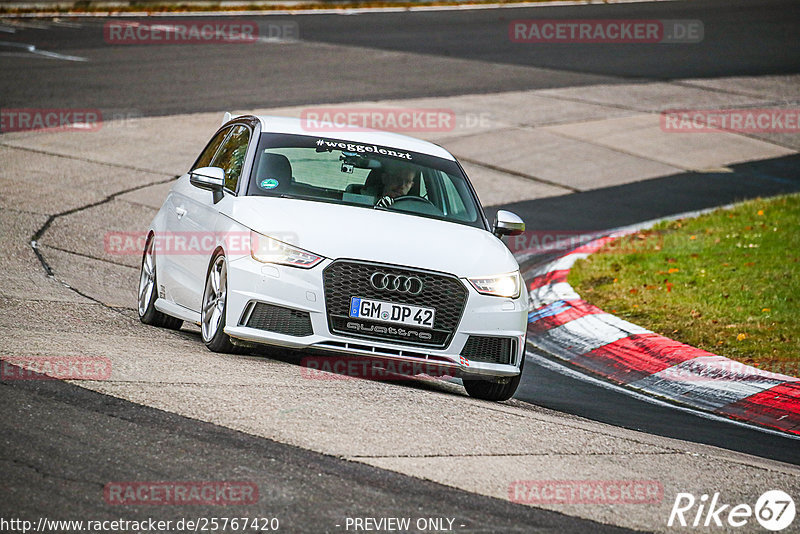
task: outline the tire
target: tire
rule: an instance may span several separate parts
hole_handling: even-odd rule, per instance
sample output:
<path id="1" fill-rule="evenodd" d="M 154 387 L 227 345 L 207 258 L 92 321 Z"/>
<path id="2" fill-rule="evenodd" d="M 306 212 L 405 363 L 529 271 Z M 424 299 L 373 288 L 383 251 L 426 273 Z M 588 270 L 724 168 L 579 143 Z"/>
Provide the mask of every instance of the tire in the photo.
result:
<path id="1" fill-rule="evenodd" d="M 157 310 L 154 306 L 156 298 L 157 279 L 156 270 L 156 260 L 154 252 L 153 238 L 152 233 L 148 238 L 143 253 L 138 292 L 138 314 L 141 322 L 148 325 L 167 328 L 174 330 L 179 330 L 183 324 L 182 320 L 168 315 Z"/>
<path id="2" fill-rule="evenodd" d="M 522 361 L 520 365 L 520 373 L 509 381 L 505 383 L 501 383 L 484 380 L 470 380 L 464 379 L 463 384 L 470 397 L 490 401 L 505 401 L 512 398 L 517 389 L 521 379 L 525 358 L 524 353 Z"/>
<path id="3" fill-rule="evenodd" d="M 208 349 L 214 352 L 233 354 L 240 354 L 248 351 L 247 347 L 235 345 L 224 331 L 227 309 L 227 264 L 224 254 L 218 252 L 212 259 L 207 273 L 201 308 L 201 336 Z"/>

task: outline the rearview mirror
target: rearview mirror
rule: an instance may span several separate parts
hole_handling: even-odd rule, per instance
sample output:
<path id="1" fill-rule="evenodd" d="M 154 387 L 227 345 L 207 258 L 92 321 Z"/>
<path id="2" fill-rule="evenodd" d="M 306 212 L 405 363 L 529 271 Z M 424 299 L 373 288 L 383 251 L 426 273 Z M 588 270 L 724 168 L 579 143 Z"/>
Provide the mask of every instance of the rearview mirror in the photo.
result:
<path id="1" fill-rule="evenodd" d="M 493 233 L 498 237 L 519 235 L 525 231 L 525 222 L 518 216 L 511 212 L 503 210 L 499 210 L 496 215 L 493 227 Z"/>
<path id="2" fill-rule="evenodd" d="M 218 167 L 201 167 L 190 172 L 190 183 L 196 187 L 216 192 L 222 191 L 224 184 L 225 173 L 223 169 Z"/>

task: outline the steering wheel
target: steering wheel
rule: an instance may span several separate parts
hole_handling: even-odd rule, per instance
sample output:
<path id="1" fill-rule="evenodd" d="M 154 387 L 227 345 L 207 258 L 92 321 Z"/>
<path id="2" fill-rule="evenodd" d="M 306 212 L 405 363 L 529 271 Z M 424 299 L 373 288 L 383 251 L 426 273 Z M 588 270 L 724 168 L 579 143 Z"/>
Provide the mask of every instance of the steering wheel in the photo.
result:
<path id="1" fill-rule="evenodd" d="M 433 207 L 436 207 L 432 202 L 425 198 L 415 195 L 403 195 L 405 196 L 400 196 L 394 199 L 394 203 L 401 201 L 420 201 L 425 203 Z"/>

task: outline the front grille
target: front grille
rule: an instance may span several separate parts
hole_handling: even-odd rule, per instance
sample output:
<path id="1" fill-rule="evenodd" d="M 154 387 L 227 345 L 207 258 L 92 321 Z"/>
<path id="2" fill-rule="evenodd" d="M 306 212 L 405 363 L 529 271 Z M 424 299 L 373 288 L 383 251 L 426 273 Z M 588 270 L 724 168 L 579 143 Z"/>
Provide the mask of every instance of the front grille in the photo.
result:
<path id="1" fill-rule="evenodd" d="M 516 343 L 515 338 L 501 337 L 477 336 L 469 336 L 461 355 L 470 360 L 479 362 L 503 364 L 510 364 L 512 360 Z"/>
<path id="2" fill-rule="evenodd" d="M 255 304 L 251 312 L 247 318 L 246 326 L 252 328 L 269 331 L 291 336 L 300 337 L 312 335 L 313 331 L 309 313 L 264 303 L 258 303 Z"/>
<path id="3" fill-rule="evenodd" d="M 323 273 L 325 296 L 329 327 L 332 332 L 347 336 L 374 339 L 383 339 L 408 344 L 439 348 L 444 348 L 448 346 L 457 328 L 466 304 L 468 293 L 462 282 L 455 276 L 439 273 L 373 263 L 338 260 L 327 267 Z M 351 296 L 379 300 L 400 304 L 435 308 L 434 329 L 428 329 L 349 317 Z M 417 295 L 375 289 L 370 283 L 370 277 L 377 271 L 393 275 L 416 276 L 423 281 L 423 290 Z"/>

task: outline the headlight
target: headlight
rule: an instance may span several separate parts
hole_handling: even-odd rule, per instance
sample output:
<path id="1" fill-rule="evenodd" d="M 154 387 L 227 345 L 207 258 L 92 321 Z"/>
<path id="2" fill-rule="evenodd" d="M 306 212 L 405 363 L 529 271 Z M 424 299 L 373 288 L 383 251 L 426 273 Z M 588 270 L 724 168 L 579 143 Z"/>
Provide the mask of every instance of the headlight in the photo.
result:
<path id="1" fill-rule="evenodd" d="M 471 284 L 479 293 L 496 296 L 511 298 L 516 298 L 520 295 L 521 281 L 521 277 L 519 271 L 514 271 L 516 272 L 490 277 L 470 278 L 468 279 Z"/>
<path id="2" fill-rule="evenodd" d="M 273 263 L 308 269 L 313 267 L 325 258 L 282 242 L 264 235 L 251 231 L 250 236 L 251 248 L 250 246 L 251 255 L 255 260 L 266 263 Z"/>

